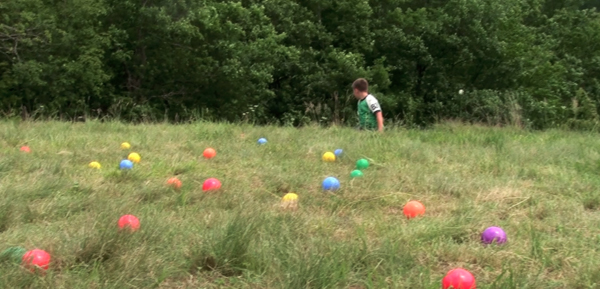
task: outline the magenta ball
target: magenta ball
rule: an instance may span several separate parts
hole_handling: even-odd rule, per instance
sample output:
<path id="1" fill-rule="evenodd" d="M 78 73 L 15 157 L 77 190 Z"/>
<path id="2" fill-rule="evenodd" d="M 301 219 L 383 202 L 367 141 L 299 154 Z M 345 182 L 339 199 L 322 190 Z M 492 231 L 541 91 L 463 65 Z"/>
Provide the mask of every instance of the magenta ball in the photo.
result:
<path id="1" fill-rule="evenodd" d="M 506 242 L 507 238 L 506 234 L 501 228 L 497 227 L 489 227 L 482 233 L 482 237 L 481 238 L 483 243 L 487 244 L 491 244 L 495 242 L 498 244 L 502 244 Z"/>

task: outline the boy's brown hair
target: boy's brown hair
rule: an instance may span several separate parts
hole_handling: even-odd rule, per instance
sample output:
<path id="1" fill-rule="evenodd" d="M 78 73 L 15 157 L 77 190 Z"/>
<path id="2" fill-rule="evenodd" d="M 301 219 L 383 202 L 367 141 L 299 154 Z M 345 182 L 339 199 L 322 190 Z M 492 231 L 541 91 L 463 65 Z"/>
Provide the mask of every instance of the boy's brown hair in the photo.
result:
<path id="1" fill-rule="evenodd" d="M 368 92 L 368 84 L 367 80 L 363 78 L 359 78 L 354 81 L 351 88 L 359 90 L 361 92 Z"/>

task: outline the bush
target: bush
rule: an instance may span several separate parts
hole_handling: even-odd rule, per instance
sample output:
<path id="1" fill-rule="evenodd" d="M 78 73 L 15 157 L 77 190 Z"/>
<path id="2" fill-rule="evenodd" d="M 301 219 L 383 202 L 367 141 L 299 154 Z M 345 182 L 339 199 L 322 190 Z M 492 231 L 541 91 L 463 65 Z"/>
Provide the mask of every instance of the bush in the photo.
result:
<path id="1" fill-rule="evenodd" d="M 595 122 L 600 94 L 600 51 L 593 48 L 600 40 L 600 19 L 598 11 L 571 1 L 555 5 L 554 1 L 536 1 L 525 4 L 517 0 L 499 1 L 367 1 L 351 0 L 323 3 L 287 0 L 268 1 L 250 0 L 240 2 L 206 1 L 202 3 L 160 0 L 145 4 L 138 1 L 80 1 L 55 5 L 38 0 L 16 0 L 0 5 L 0 109 L 6 116 L 45 117 L 80 120 L 87 117 L 114 118 L 130 121 L 187 121 L 199 118 L 301 126 L 313 121 L 327 126 L 331 123 L 353 125 L 356 120 L 356 105 L 349 86 L 357 77 L 366 77 L 382 104 L 386 119 L 406 125 L 428 125 L 440 120 L 451 118 L 494 125 L 515 124 L 541 129 L 552 127 L 579 127 L 588 121 Z M 467 92 L 463 95 L 456 94 L 460 88 Z M 571 108 L 574 97 L 578 102 Z"/>

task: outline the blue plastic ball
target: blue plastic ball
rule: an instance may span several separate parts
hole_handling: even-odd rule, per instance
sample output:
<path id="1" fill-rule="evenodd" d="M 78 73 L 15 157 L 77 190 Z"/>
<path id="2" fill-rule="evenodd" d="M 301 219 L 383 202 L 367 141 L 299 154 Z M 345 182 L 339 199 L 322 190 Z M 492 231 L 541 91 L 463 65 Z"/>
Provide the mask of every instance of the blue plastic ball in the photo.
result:
<path id="1" fill-rule="evenodd" d="M 340 188 L 340 184 L 339 180 L 334 177 L 328 177 L 323 181 L 322 185 L 323 189 L 327 191 L 335 191 L 339 189 Z"/>
<path id="2" fill-rule="evenodd" d="M 263 144 L 267 143 L 267 142 L 266 138 L 261 138 L 258 140 L 258 144 Z"/>
<path id="3" fill-rule="evenodd" d="M 341 149 L 336 149 L 334 152 L 334 153 L 336 157 L 340 157 L 343 153 L 343 150 Z"/>
<path id="4" fill-rule="evenodd" d="M 120 163 L 120 169 L 125 170 L 129 170 L 133 168 L 133 162 L 132 162 L 129 160 L 122 160 Z"/>

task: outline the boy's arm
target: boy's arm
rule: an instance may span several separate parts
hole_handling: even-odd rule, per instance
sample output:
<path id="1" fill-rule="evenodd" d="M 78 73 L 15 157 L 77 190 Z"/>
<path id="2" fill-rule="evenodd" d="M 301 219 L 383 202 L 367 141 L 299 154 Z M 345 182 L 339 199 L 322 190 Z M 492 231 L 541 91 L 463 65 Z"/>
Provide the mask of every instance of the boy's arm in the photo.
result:
<path id="1" fill-rule="evenodd" d="M 384 129 L 383 122 L 383 118 L 382 113 L 381 111 L 377 111 L 375 114 L 376 116 L 378 127 L 378 131 L 383 132 L 383 127 Z"/>
<path id="2" fill-rule="evenodd" d="M 378 131 L 383 132 L 383 118 L 380 105 L 376 98 L 371 95 L 368 95 L 366 99 L 368 106 L 371 111 L 376 117 L 377 122 L 378 126 Z"/>

